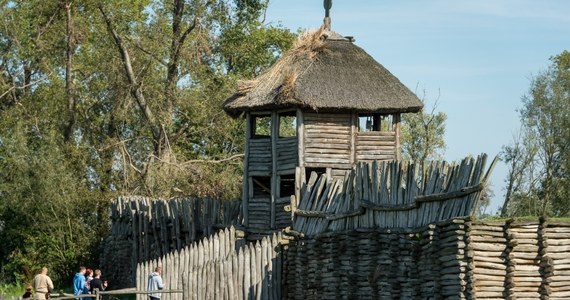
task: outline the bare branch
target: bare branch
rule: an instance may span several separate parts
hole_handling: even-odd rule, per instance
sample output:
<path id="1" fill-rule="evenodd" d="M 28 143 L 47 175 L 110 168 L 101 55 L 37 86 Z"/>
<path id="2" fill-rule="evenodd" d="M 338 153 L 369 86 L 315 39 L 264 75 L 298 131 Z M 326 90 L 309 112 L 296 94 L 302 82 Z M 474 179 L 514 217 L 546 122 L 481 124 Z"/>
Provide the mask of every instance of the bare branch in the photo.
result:
<path id="1" fill-rule="evenodd" d="M 121 38 L 115 29 L 111 18 L 105 11 L 102 3 L 99 4 L 99 9 L 107 25 L 107 27 L 112 36 L 121 55 L 126 75 L 133 90 L 132 93 L 145 118 L 149 121 L 153 137 L 153 141 L 155 145 L 155 153 L 160 153 L 160 140 L 161 132 L 153 113 L 150 109 L 142 92 L 140 84 L 138 83 L 132 67 L 130 56 Z"/>
<path id="2" fill-rule="evenodd" d="M 187 37 L 196 27 L 198 23 L 199 18 L 197 15 L 193 20 L 192 24 L 187 28 L 181 36 L 179 40 L 179 45 L 177 51 L 177 56 L 180 51 L 180 49 L 184 43 Z"/>
<path id="3" fill-rule="evenodd" d="M 133 41 L 129 39 L 127 40 L 131 41 L 135 46 L 135 47 L 155 60 L 155 61 L 164 66 L 167 67 L 167 63 L 156 55 L 147 50 L 141 45 L 140 41 Z"/>
<path id="4" fill-rule="evenodd" d="M 28 84 L 26 84 L 22 86 L 13 86 L 6 91 L 1 95 L 0 94 L 0 99 L 2 98 L 12 91 L 18 89 L 24 89 L 30 86 L 32 86 L 36 84 L 46 80 L 47 79 L 40 79 L 38 80 L 37 80 Z"/>
<path id="5" fill-rule="evenodd" d="M 184 165 L 196 163 L 204 163 L 217 164 L 226 162 L 238 159 L 244 157 L 244 154 L 237 154 L 227 158 L 219 160 L 190 160 L 183 163 L 180 165 Z"/>
<path id="6" fill-rule="evenodd" d="M 174 163 L 167 161 L 164 160 L 158 157 L 154 156 L 152 158 L 156 159 L 163 163 L 180 167 L 192 164 L 200 163 L 211 164 L 218 164 L 234 160 L 239 159 L 244 157 L 244 154 L 236 154 L 232 156 L 230 156 L 230 157 L 218 160 L 199 159 L 193 160 L 189 160 L 182 163 Z"/>

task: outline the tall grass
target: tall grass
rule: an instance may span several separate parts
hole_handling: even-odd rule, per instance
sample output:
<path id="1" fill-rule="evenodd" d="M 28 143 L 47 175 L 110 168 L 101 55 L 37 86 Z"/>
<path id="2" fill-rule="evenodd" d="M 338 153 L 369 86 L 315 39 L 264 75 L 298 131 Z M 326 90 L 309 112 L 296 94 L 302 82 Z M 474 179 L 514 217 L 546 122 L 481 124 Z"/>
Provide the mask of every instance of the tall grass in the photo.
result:
<path id="1" fill-rule="evenodd" d="M 10 284 L 6 284 L 0 283 L 0 299 L 8 300 L 17 299 L 24 294 L 25 290 L 25 286 Z"/>

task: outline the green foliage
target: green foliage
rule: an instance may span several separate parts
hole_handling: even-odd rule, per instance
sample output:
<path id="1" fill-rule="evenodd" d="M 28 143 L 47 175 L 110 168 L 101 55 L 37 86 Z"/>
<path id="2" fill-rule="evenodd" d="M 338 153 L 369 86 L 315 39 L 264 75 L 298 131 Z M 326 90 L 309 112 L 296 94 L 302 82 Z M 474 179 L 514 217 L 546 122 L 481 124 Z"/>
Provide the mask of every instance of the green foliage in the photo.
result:
<path id="1" fill-rule="evenodd" d="M 503 158 L 509 167 L 509 174 L 506 179 L 507 188 L 502 216 L 532 215 L 565 216 L 570 215 L 570 115 L 570 52 L 565 51 L 560 54 L 551 58 L 552 65 L 545 71 L 540 73 L 532 79 L 528 95 L 523 96 L 523 107 L 520 111 L 521 125 L 521 132 L 511 145 L 504 147 Z"/>
<path id="2" fill-rule="evenodd" d="M 34 0 L 1 2 L 0 7 L 1 22 L 0 44 L 0 282 L 29 282 L 40 266 L 47 265 L 55 285 L 65 285 L 79 264 L 96 266 L 100 240 L 108 230 L 108 208 L 110 200 L 120 195 L 141 195 L 165 198 L 184 195 L 233 199 L 240 195 L 244 128 L 243 119 L 230 119 L 221 109 L 223 100 L 234 92 L 237 79 L 251 79 L 274 62 L 280 53 L 292 45 L 294 34 L 278 26 L 266 26 L 262 20 L 268 2 L 259 0 L 212 1 L 196 0 L 70 1 L 42 2 Z"/>
<path id="3" fill-rule="evenodd" d="M 282 137 L 291 137 L 296 136 L 297 124 L 296 116 L 280 116 L 279 123 L 279 136 Z"/>
<path id="4" fill-rule="evenodd" d="M 62 149 L 62 145 L 58 145 L 58 132 L 48 123 L 41 125 L 22 110 L 17 113 L 20 118 L 6 114 L 0 123 L 0 127 L 11 131 L 8 137 L 2 129 L 2 146 L 0 150 L 0 169 L 11 172 L 0 172 L 0 214 L 2 225 L 0 232 L 0 256 L 6 262 L 2 269 L 3 276 L 21 283 L 29 282 L 41 266 L 47 266 L 57 271 L 52 273 L 52 278 L 56 280 L 66 278 L 76 268 L 75 264 L 81 262 L 86 263 L 98 259 L 91 249 L 97 249 L 97 223 L 107 223 L 107 214 L 99 215 L 97 211 L 106 211 L 108 204 L 99 200 L 101 193 L 89 190 L 89 186 L 84 184 L 86 175 L 74 166 L 73 152 Z"/>
<path id="5" fill-rule="evenodd" d="M 447 118 L 446 114 L 442 112 L 436 112 L 437 102 L 428 113 L 425 108 L 417 113 L 408 113 L 402 115 L 402 125 L 401 129 L 402 135 L 401 139 L 403 158 L 423 163 L 429 160 L 441 159 L 446 146 L 444 137 L 445 131 L 445 122 Z"/>
<path id="6" fill-rule="evenodd" d="M 8 284 L 0 283 L 0 296 L 4 296 L 4 299 L 17 299 L 23 295 L 25 291 L 25 286 L 20 285 L 16 284 Z"/>

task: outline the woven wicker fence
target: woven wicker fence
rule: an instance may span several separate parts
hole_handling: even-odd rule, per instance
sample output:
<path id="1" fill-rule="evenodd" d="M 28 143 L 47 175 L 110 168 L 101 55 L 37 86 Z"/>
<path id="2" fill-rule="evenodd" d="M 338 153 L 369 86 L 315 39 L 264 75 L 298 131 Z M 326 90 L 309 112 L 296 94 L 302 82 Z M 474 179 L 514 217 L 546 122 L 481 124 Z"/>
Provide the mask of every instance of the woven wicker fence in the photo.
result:
<path id="1" fill-rule="evenodd" d="M 330 299 L 334 298 L 351 299 L 443 299 L 447 297 L 458 299 L 465 294 L 468 282 L 465 278 L 468 268 L 469 260 L 461 232 L 465 233 L 466 221 L 462 219 L 429 225 L 420 231 L 405 229 L 387 229 L 383 230 L 363 229 L 340 232 L 330 232 L 309 238 L 292 241 L 285 257 L 285 288 L 287 299 Z"/>
<path id="2" fill-rule="evenodd" d="M 536 222 L 489 222 L 475 225 L 468 234 L 470 256 L 473 257 L 474 268 L 473 273 L 474 291 L 478 299 L 514 298 L 519 299 L 570 299 L 570 222 L 541 221 Z"/>
<path id="3" fill-rule="evenodd" d="M 340 232 L 329 232 L 310 237 L 293 239 L 285 253 L 284 289 L 286 299 L 326 299 L 335 298 L 358 299 L 556 299 L 570 299 L 570 222 L 541 221 L 527 222 L 508 221 L 496 222 L 473 222 L 467 217 L 434 223 L 419 229 L 359 229 Z"/>

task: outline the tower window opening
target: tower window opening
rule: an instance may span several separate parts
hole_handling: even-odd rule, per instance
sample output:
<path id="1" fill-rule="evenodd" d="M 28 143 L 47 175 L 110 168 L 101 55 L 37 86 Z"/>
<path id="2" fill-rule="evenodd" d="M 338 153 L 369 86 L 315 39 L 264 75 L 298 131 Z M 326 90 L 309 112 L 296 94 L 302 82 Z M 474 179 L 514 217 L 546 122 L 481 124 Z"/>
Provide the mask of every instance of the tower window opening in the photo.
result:
<path id="1" fill-rule="evenodd" d="M 271 177 L 267 176 L 254 176 L 252 177 L 253 185 L 253 194 L 254 198 L 262 198 L 271 197 Z"/>
<path id="2" fill-rule="evenodd" d="M 289 175 L 281 175 L 280 178 L 280 197 L 284 197 L 294 195 L 295 193 L 295 177 L 294 173 Z"/>
<path id="3" fill-rule="evenodd" d="M 393 115 L 369 114 L 358 114 L 358 127 L 360 132 L 376 132 L 383 131 L 381 132 L 393 131 Z"/>
<path id="4" fill-rule="evenodd" d="M 297 135 L 297 125 L 296 112 L 292 111 L 293 112 L 288 112 L 279 114 L 279 137 L 293 137 Z"/>
<path id="5" fill-rule="evenodd" d="M 252 130 L 252 138 L 259 138 L 270 137 L 271 135 L 271 115 L 255 115 L 257 116 L 252 116 L 252 122 L 251 126 Z"/>

